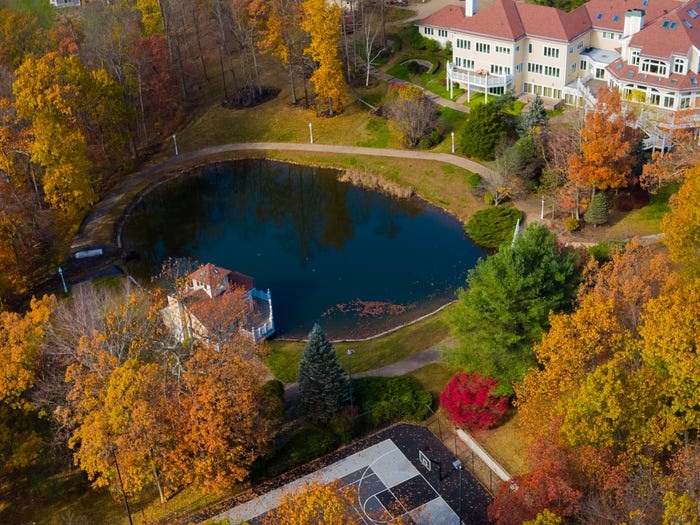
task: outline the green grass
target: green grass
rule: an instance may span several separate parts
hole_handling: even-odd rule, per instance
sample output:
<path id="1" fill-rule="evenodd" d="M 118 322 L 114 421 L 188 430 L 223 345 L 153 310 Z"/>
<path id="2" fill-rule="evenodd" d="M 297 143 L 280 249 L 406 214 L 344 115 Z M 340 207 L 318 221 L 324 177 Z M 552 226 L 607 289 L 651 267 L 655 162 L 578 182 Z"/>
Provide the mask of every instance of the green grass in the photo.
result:
<path id="1" fill-rule="evenodd" d="M 547 115 L 550 119 L 561 115 L 565 112 L 566 108 L 566 106 L 561 106 L 561 107 L 554 109 L 546 111 Z"/>
<path id="2" fill-rule="evenodd" d="M 460 371 L 460 368 L 448 364 L 443 362 L 429 364 L 408 374 L 419 382 L 425 390 L 429 391 L 433 395 L 434 406 L 437 406 L 439 402 L 439 396 L 447 383 L 453 375 Z"/>
<path id="3" fill-rule="evenodd" d="M 473 435 L 486 450 L 495 459 L 512 475 L 516 475 L 523 474 L 528 471 L 525 455 L 526 444 L 520 435 L 519 424 L 519 416 L 513 408 L 508 415 L 512 416 L 503 424 L 493 429 L 474 431 Z"/>
<path id="4" fill-rule="evenodd" d="M 357 145 L 363 147 L 385 148 L 388 147 L 392 139 L 392 134 L 387 120 L 375 117 L 370 117 L 365 128 L 369 136 L 364 140 L 358 141 Z"/>
<path id="5" fill-rule="evenodd" d="M 5 5 L 9 8 L 16 11 L 30 11 L 36 16 L 41 26 L 46 29 L 50 28 L 53 23 L 58 9 L 52 8 L 47 0 L 6 0 Z"/>
<path id="6" fill-rule="evenodd" d="M 657 193 L 652 196 L 649 204 L 640 209 L 627 212 L 617 212 L 611 214 L 612 224 L 610 227 L 610 236 L 616 238 L 626 238 L 636 235 L 649 235 L 661 232 L 661 221 L 664 215 L 670 211 L 669 202 L 670 196 L 677 192 L 680 186 L 677 182 L 659 189 Z"/>
<path id="7" fill-rule="evenodd" d="M 434 346 L 449 337 L 449 327 L 447 321 L 449 307 L 435 315 L 383 337 L 366 341 L 348 343 L 344 342 L 334 344 L 341 365 L 345 367 L 346 359 L 346 350 L 351 347 L 355 352 L 352 358 L 352 372 L 360 372 L 375 369 L 396 362 Z M 299 361 L 305 346 L 305 342 L 276 341 L 270 341 L 271 353 L 265 360 L 266 364 L 277 378 L 284 382 L 296 382 Z"/>
<path id="8" fill-rule="evenodd" d="M 444 68 L 440 67 L 440 63 L 437 58 L 427 55 L 410 56 L 402 57 L 398 63 L 388 69 L 387 73 L 402 80 L 416 84 L 444 98 L 450 99 L 449 91 L 444 82 L 445 78 Z M 433 63 L 433 71 L 415 75 L 410 74 L 407 68 L 402 63 L 413 59 L 420 60 L 427 60 Z M 453 88 L 453 99 L 457 98 L 466 90 L 459 88 Z"/>
<path id="9" fill-rule="evenodd" d="M 485 101 L 485 97 L 484 93 L 480 92 L 470 94 L 469 101 L 465 101 L 464 104 L 466 107 L 473 108 L 484 103 Z"/>

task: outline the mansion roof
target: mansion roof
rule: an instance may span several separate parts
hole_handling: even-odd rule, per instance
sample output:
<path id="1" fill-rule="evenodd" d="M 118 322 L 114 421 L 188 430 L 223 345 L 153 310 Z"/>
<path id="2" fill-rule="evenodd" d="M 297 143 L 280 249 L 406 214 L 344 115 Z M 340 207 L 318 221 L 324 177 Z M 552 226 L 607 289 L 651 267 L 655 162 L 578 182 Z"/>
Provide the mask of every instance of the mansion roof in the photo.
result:
<path id="1" fill-rule="evenodd" d="M 507 0 L 501 0 L 470 17 L 465 17 L 463 7 L 450 5 L 438 11 L 420 22 L 423 26 L 447 27 L 457 30 L 515 41 L 527 36 L 540 37 L 568 42 L 585 32 L 591 25 L 586 9 L 578 8 L 569 13 L 550 7 Z"/>
<path id="2" fill-rule="evenodd" d="M 641 31 L 633 35 L 629 47 L 643 48 L 643 56 L 667 59 L 673 54 L 686 55 L 691 46 L 700 47 L 700 2 L 692 0 L 682 4 L 676 4 L 676 8 L 664 14 L 655 20 Z"/>
<path id="3" fill-rule="evenodd" d="M 691 43 L 700 48 L 700 0 L 690 0 L 682 4 L 676 0 L 592 0 L 568 13 L 555 8 L 510 0 L 500 0 L 471 16 L 465 16 L 463 8 L 455 5 L 449 5 L 420 21 L 420 25 L 444 28 L 512 41 L 516 41 L 526 36 L 569 42 L 592 28 L 623 32 L 626 11 L 636 9 L 644 11 L 644 29 L 633 36 L 631 45 L 646 48 L 656 56 L 667 58 L 672 52 L 686 54 Z"/>
<path id="4" fill-rule="evenodd" d="M 659 76 L 651 74 L 640 72 L 638 67 L 629 65 L 621 59 L 619 59 L 609 65 L 607 69 L 616 79 L 629 83 L 639 83 L 656 87 L 680 91 L 697 91 L 700 87 L 700 76 L 692 73 L 684 74 L 677 74 L 673 73 L 668 77 Z"/>

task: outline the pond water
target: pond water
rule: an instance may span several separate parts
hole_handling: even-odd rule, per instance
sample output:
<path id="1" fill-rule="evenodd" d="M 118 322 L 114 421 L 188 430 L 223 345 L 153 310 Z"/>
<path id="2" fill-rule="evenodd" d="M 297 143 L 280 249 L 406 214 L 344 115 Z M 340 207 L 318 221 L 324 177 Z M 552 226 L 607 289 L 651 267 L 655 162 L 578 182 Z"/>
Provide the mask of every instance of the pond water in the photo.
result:
<path id="1" fill-rule="evenodd" d="M 357 338 L 375 334 L 416 318 L 454 299 L 456 289 L 464 284 L 467 272 L 484 253 L 469 240 L 458 220 L 418 199 L 396 199 L 337 180 L 339 171 L 260 160 L 247 160 L 208 165 L 152 189 L 131 212 L 122 231 L 123 246 L 138 257 L 130 263 L 131 271 L 143 279 L 158 272 L 162 262 L 170 257 L 188 257 L 252 276 L 258 289 L 271 290 L 278 337 L 305 337 L 315 321 L 320 323 L 330 338 Z"/>

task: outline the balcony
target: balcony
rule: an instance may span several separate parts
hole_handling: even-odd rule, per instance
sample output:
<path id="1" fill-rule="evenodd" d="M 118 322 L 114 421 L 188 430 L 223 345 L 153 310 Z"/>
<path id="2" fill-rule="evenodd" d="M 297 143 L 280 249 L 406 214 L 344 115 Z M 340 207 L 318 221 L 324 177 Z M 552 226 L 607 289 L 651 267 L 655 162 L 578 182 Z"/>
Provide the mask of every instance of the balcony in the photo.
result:
<path id="1" fill-rule="evenodd" d="M 492 74 L 485 70 L 477 71 L 470 71 L 463 69 L 458 69 L 452 62 L 448 62 L 447 69 L 448 80 L 466 85 L 470 88 L 475 88 L 488 89 L 496 87 L 503 87 L 505 91 L 513 82 L 513 75 L 500 75 Z"/>

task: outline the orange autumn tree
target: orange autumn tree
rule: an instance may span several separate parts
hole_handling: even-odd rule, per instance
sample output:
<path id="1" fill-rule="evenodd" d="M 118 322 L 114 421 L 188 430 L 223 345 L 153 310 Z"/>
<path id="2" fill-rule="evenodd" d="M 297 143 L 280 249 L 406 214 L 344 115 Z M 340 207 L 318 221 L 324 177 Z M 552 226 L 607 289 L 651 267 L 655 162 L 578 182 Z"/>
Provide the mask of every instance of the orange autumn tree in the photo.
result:
<path id="1" fill-rule="evenodd" d="M 572 155 L 569 160 L 569 179 L 579 188 L 591 188 L 592 193 L 597 189 L 603 190 L 622 187 L 628 184 L 634 160 L 633 153 L 639 142 L 638 132 L 627 125 L 634 117 L 622 108 L 621 97 L 618 90 L 604 87 L 598 92 L 596 105 L 586 114 L 584 125 L 581 131 L 581 151 Z"/>

